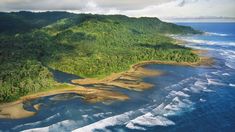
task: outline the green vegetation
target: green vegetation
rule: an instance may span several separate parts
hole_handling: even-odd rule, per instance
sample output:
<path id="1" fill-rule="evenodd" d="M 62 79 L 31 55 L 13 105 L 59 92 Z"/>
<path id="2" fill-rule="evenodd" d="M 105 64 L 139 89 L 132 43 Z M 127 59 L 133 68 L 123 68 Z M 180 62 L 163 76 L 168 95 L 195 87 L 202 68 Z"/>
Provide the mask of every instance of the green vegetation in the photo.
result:
<path id="1" fill-rule="evenodd" d="M 65 18 L 69 18 L 75 16 L 75 14 L 64 12 L 51 12 L 35 13 L 23 11 L 19 12 L 6 13 L 0 12 L 0 33 L 8 34 L 23 33 L 28 32 L 34 29 L 38 29 L 53 23 L 57 21 L 58 20 Z"/>
<path id="2" fill-rule="evenodd" d="M 129 69 L 130 65 L 137 63 L 141 61 L 150 60 L 172 61 L 179 62 L 195 62 L 199 60 L 198 56 L 192 53 L 190 49 L 174 44 L 174 40 L 164 34 L 195 34 L 200 32 L 196 31 L 191 28 L 163 22 L 156 18 L 130 18 L 125 16 L 117 15 L 108 16 L 102 15 L 78 14 L 78 15 L 61 12 L 53 12 L 39 13 L 21 12 L 19 13 L 4 13 L 0 14 L 0 63 L 1 61 L 0 70 L 0 102 L 10 101 L 15 100 L 22 96 L 47 89 L 51 88 L 56 84 L 51 73 L 48 68 L 78 75 L 82 77 L 104 77 L 114 72 L 118 72 Z M 6 25 L 6 20 L 11 20 L 12 27 Z M 19 26 L 19 22 L 24 24 Z"/>

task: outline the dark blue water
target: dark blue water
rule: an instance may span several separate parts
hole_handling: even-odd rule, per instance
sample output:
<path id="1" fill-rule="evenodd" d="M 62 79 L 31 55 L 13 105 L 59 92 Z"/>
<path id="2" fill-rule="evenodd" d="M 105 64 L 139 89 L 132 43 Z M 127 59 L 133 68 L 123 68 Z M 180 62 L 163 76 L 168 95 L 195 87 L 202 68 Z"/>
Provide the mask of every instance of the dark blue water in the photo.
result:
<path id="1" fill-rule="evenodd" d="M 141 92 L 136 92 L 123 89 L 120 91 L 130 96 L 130 100 L 122 102 L 116 102 L 109 104 L 106 102 L 94 104 L 89 104 L 81 100 L 80 96 L 73 94 L 65 94 L 47 97 L 24 103 L 26 108 L 33 111 L 32 106 L 41 102 L 42 106 L 38 114 L 29 118 L 17 120 L 0 120 L 0 130 L 5 131 L 20 131 L 24 130 L 29 131 L 77 131 L 82 132 L 97 131 L 101 132 L 106 131 L 130 132 L 147 131 L 154 132 L 158 131 L 196 132 L 202 132 L 213 131 L 218 132 L 222 131 L 229 132 L 235 131 L 235 36 L 235 23 L 178 23 L 182 25 L 192 26 L 196 29 L 201 30 L 208 33 L 202 35 L 190 36 L 173 36 L 188 42 L 187 46 L 199 49 L 206 49 L 209 51 L 206 55 L 215 58 L 215 64 L 211 67 L 199 67 L 195 68 L 183 66 L 163 65 L 147 65 L 146 68 L 160 70 L 166 73 L 159 77 L 150 77 L 143 79 L 147 82 L 155 84 L 155 88 Z"/>

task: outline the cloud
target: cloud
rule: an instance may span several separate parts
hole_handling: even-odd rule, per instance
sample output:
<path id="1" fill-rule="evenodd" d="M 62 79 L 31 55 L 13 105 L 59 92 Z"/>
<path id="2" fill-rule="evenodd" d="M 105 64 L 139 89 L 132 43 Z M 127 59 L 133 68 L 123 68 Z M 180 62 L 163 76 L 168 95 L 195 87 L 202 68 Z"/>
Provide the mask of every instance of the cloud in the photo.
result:
<path id="1" fill-rule="evenodd" d="M 220 16 L 231 17 L 235 17 L 235 1 L 233 0 L 222 0 L 224 1 L 218 0 L 176 0 L 158 5 L 151 5 L 139 10 L 124 11 L 123 14 L 126 14 L 130 16 L 137 16 L 135 17 L 141 16 L 158 17 L 162 18 L 175 17 L 190 17 L 209 16 Z"/>
<path id="2" fill-rule="evenodd" d="M 198 0 L 183 0 L 179 1 L 179 2 L 178 6 L 181 7 L 185 6 L 187 4 L 198 2 Z M 203 1 L 208 1 L 206 0 L 205 0 Z"/>
<path id="3" fill-rule="evenodd" d="M 1 0 L 0 3 L 1 7 L 0 9 L 3 10 L 3 9 L 8 10 L 20 10 L 24 9 L 31 10 L 84 10 L 88 4 L 93 3 L 98 6 L 105 9 L 114 8 L 120 10 L 134 10 L 143 8 L 151 4 L 156 5 L 171 1 L 173 0 Z"/>
<path id="4" fill-rule="evenodd" d="M 157 17 L 177 17 L 212 16 L 224 16 L 235 17 L 235 0 L 0 0 L 0 11 L 10 11 L 27 10 L 36 11 L 59 10 L 65 10 L 70 12 L 81 13 L 86 13 L 107 14 L 121 14 L 138 17 L 142 16 Z"/>

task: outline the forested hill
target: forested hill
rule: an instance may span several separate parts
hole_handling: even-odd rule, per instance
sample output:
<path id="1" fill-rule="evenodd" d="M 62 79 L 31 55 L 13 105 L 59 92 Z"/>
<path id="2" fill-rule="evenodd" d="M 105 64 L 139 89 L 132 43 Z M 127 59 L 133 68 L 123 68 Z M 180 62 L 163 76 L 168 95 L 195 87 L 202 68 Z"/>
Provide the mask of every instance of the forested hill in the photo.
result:
<path id="1" fill-rule="evenodd" d="M 66 18 L 70 18 L 73 22 L 73 24 L 78 24 L 90 19 L 95 19 L 99 20 L 104 19 L 108 19 L 116 21 L 121 21 L 129 24 L 130 25 L 137 26 L 150 24 L 147 26 L 150 28 L 154 27 L 153 29 L 157 28 L 160 30 L 158 31 L 163 30 L 167 32 L 175 32 L 172 30 L 188 33 L 195 33 L 190 27 L 177 26 L 173 24 L 161 22 L 159 19 L 155 18 L 149 18 L 145 17 L 139 18 L 130 18 L 126 16 L 120 15 L 112 15 L 108 16 L 102 15 L 77 14 L 70 13 L 66 12 L 42 12 L 36 13 L 24 11 L 19 11 L 21 12 L 12 12 L 10 13 L 0 12 L 0 33 L 12 33 L 10 34 L 28 32 L 34 29 L 38 29 L 56 22 L 57 21 Z M 134 22 L 134 25 L 131 23 Z"/>
<path id="2" fill-rule="evenodd" d="M 198 56 L 192 53 L 190 49 L 174 44 L 174 40 L 164 35 L 167 34 L 195 34 L 200 32 L 196 31 L 191 28 L 163 22 L 156 18 L 132 18 L 121 15 L 102 15 L 80 14 L 74 14 L 63 12 L 47 12 L 41 13 L 21 12 L 15 13 L 0 13 L 0 98 L 0 102 L 16 100 L 21 96 L 47 89 L 53 88 L 56 83 L 51 72 L 47 69 L 52 69 L 77 75 L 83 77 L 104 77 L 114 72 L 120 72 L 129 69 L 130 65 L 137 63 L 141 61 L 150 60 L 172 61 L 179 62 L 195 62 L 199 60 Z"/>
<path id="3" fill-rule="evenodd" d="M 66 18 L 74 17 L 75 15 L 75 14 L 64 12 L 46 12 L 36 13 L 30 12 L 23 11 L 19 12 L 14 12 L 10 13 L 0 12 L 0 33 L 9 33 L 7 34 L 21 33 L 28 32 L 34 29 L 40 28 L 46 26 L 55 22 L 61 19 Z"/>

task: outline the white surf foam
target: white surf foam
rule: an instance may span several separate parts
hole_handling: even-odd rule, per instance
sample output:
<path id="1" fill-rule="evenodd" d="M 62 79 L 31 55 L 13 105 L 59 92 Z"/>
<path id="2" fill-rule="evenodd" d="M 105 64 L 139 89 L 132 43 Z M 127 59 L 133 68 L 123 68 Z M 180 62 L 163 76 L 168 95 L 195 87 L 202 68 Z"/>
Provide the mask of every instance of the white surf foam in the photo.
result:
<path id="1" fill-rule="evenodd" d="M 169 97 L 167 98 L 178 96 L 185 97 L 189 97 L 191 96 L 181 91 L 173 91 L 175 90 L 171 91 L 167 97 Z"/>
<path id="2" fill-rule="evenodd" d="M 145 130 L 142 126 L 152 127 L 153 126 L 165 126 L 174 125 L 176 124 L 172 121 L 162 116 L 156 115 L 158 116 L 156 116 L 149 112 L 144 115 L 138 117 L 130 121 L 126 126 L 126 127 L 130 129 L 134 129 Z"/>
<path id="3" fill-rule="evenodd" d="M 165 106 L 164 109 L 165 110 L 166 110 L 165 114 L 163 114 L 164 116 L 177 115 L 179 113 L 181 113 L 185 110 L 183 109 L 187 109 L 191 107 L 193 103 L 189 100 L 187 99 L 180 100 L 179 97 L 175 97 L 172 101 L 172 102 Z"/>
<path id="4" fill-rule="evenodd" d="M 219 80 L 215 79 L 211 79 L 207 78 L 208 84 L 211 85 L 217 85 L 224 86 L 227 85 L 223 83 Z"/>
<path id="5" fill-rule="evenodd" d="M 161 103 L 161 104 L 152 110 L 152 112 L 156 114 L 162 115 L 166 112 L 164 110 L 165 104 L 166 103 Z"/>
<path id="6" fill-rule="evenodd" d="M 164 88 L 164 89 L 168 90 L 172 90 L 182 87 L 184 87 L 182 86 L 189 82 L 195 79 L 194 77 L 190 77 L 188 78 L 187 78 L 181 81 L 176 84 L 174 84 L 170 86 Z"/>
<path id="7" fill-rule="evenodd" d="M 222 58 L 226 60 L 225 65 L 230 68 L 233 69 L 235 69 L 235 51 L 231 50 L 219 50 L 221 57 Z"/>
<path id="8" fill-rule="evenodd" d="M 218 70 L 214 72 L 210 72 L 213 74 L 218 76 L 222 75 L 222 71 Z"/>
<path id="9" fill-rule="evenodd" d="M 82 118 L 87 119 L 89 117 L 86 113 L 86 115 L 82 115 Z"/>
<path id="10" fill-rule="evenodd" d="M 188 89 L 190 89 L 190 92 L 195 93 L 200 93 L 201 91 L 201 90 L 194 86 L 192 86 Z"/>
<path id="11" fill-rule="evenodd" d="M 200 102 L 206 102 L 206 100 L 201 98 L 200 97 Z"/>
<path id="12" fill-rule="evenodd" d="M 95 117 L 104 117 L 108 115 L 111 115 L 113 113 L 111 112 L 107 112 L 105 113 L 97 113 L 92 115 Z"/>
<path id="13" fill-rule="evenodd" d="M 30 123 L 26 123 L 26 124 L 19 125 L 13 128 L 14 130 L 22 127 L 26 127 L 31 126 L 29 127 L 34 127 L 43 123 L 46 123 L 54 119 L 59 117 L 60 115 L 60 113 L 56 113 L 56 114 L 49 117 L 44 120 Z"/>
<path id="14" fill-rule="evenodd" d="M 228 73 L 224 73 L 221 75 L 226 76 L 230 76 L 230 74 Z"/>
<path id="15" fill-rule="evenodd" d="M 233 69 L 235 69 L 235 62 L 225 62 L 225 65 L 230 68 Z"/>
<path id="16" fill-rule="evenodd" d="M 231 42 L 219 41 L 211 41 L 207 40 L 195 39 L 185 39 L 187 38 L 183 39 L 185 41 L 190 43 L 203 44 L 211 45 L 224 46 L 235 46 L 235 42 Z"/>
<path id="17" fill-rule="evenodd" d="M 182 89 L 185 91 L 191 91 L 187 88 Z"/>
<path id="18" fill-rule="evenodd" d="M 132 123 L 129 123 L 125 126 L 130 129 L 141 130 L 146 130 L 146 128 L 139 126 L 136 125 Z"/>
<path id="19" fill-rule="evenodd" d="M 206 35 L 213 36 L 230 36 L 230 34 L 217 33 L 213 32 L 205 32 Z"/>
<path id="20" fill-rule="evenodd" d="M 130 121 L 130 117 L 129 116 L 134 113 L 133 111 L 129 111 L 119 115 L 109 117 L 96 122 L 86 126 L 79 128 L 75 130 L 72 131 L 75 132 L 93 132 L 95 130 L 106 130 L 106 127 L 111 126 L 118 125 L 122 125 L 127 122 Z"/>
<path id="21" fill-rule="evenodd" d="M 202 89 L 205 89 L 207 84 L 205 81 L 201 80 L 197 80 L 194 84 L 194 86 L 198 87 Z"/>
<path id="22" fill-rule="evenodd" d="M 92 132 L 96 130 L 109 131 L 107 127 L 119 125 L 125 125 L 127 128 L 132 129 L 145 130 L 146 128 L 144 127 L 161 126 L 175 125 L 175 123 L 167 118 L 167 116 L 174 115 L 175 115 L 184 111 L 184 110 L 188 110 L 189 107 L 192 106 L 192 102 L 190 100 L 186 99 L 179 99 L 179 97 L 183 98 L 187 98 L 190 96 L 180 91 L 176 91 L 171 93 L 173 95 L 177 97 L 172 98 L 172 99 L 170 103 L 166 105 L 163 103 L 159 105 L 154 105 L 133 111 L 126 112 L 122 114 L 114 116 L 109 117 L 96 122 L 83 127 L 77 129 L 72 132 L 84 132 L 82 131 L 88 132 Z M 142 114 L 145 113 L 147 114 Z"/>
<path id="23" fill-rule="evenodd" d="M 48 132 L 52 130 L 60 130 L 60 131 L 66 128 L 70 128 L 68 127 L 75 125 L 75 121 L 69 120 L 65 120 L 60 122 L 59 122 L 46 127 L 35 128 L 21 131 L 24 132 Z"/>
<path id="24" fill-rule="evenodd" d="M 230 83 L 229 86 L 234 87 L 235 87 L 235 84 Z"/>

